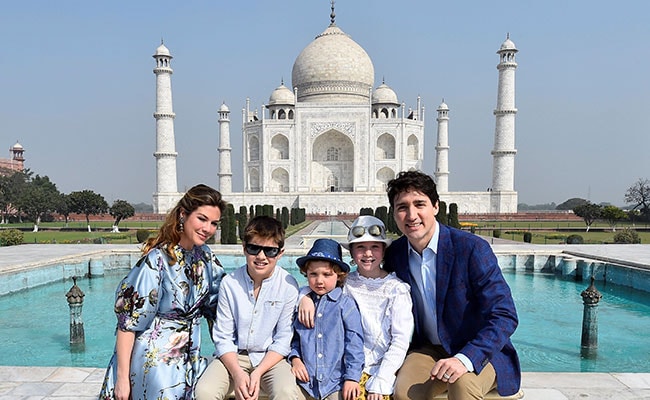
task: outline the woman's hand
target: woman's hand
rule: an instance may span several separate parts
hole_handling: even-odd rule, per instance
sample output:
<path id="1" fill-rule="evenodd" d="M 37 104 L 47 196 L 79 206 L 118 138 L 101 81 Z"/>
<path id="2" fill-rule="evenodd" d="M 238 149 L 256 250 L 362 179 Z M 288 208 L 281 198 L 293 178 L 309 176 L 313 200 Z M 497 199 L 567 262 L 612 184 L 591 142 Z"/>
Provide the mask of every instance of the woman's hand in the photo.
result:
<path id="1" fill-rule="evenodd" d="M 130 381 L 128 377 L 123 379 L 118 378 L 116 382 L 115 381 L 114 394 L 115 400 L 130 400 L 130 392 L 131 388 Z"/>

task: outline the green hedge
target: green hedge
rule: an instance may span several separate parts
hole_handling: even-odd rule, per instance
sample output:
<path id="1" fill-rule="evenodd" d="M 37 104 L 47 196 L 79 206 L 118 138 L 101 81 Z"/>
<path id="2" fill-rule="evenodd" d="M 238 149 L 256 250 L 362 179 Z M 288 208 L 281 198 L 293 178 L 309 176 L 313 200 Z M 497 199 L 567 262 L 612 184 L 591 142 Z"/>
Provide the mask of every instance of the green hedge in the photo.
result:
<path id="1" fill-rule="evenodd" d="M 1 231 L 0 232 L 0 246 L 8 246 L 19 245 L 23 243 L 24 235 L 22 231 L 15 229 L 6 229 Z"/>

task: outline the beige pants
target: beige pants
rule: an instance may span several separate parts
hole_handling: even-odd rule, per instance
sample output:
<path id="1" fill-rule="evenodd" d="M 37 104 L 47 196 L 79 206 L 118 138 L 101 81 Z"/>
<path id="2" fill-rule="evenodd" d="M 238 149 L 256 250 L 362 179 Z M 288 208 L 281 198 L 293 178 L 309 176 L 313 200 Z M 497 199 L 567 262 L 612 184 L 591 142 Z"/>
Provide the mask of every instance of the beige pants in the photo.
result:
<path id="1" fill-rule="evenodd" d="M 471 372 L 465 374 L 452 384 L 446 383 L 436 379 L 431 381 L 430 373 L 436 361 L 450 356 L 441 347 L 430 344 L 410 351 L 397 375 L 394 397 L 395 400 L 429 400 L 441 393 L 448 391 L 448 400 L 456 400 L 483 399 L 485 395 L 496 386 L 496 373 L 491 363 L 487 364 L 479 374 Z"/>
<path id="2" fill-rule="evenodd" d="M 310 396 L 302 387 L 299 387 L 299 395 L 298 399 L 301 400 L 318 400 L 320 399 L 314 399 L 316 398 Z M 326 397 L 321 399 L 320 400 L 338 400 L 343 400 L 342 393 L 343 392 L 338 391 L 332 393 Z"/>
<path id="3" fill-rule="evenodd" d="M 234 384 L 227 370 L 223 364 L 219 359 L 214 359 L 208 366 L 204 373 L 199 380 L 195 390 L 196 400 L 225 400 L 234 389 Z M 282 360 L 261 376 L 260 389 L 268 396 L 269 400 L 294 400 L 298 399 L 298 387 L 290 366 L 285 360 Z M 238 357 L 239 364 L 245 372 L 250 374 L 254 369 L 248 356 L 241 353 Z"/>

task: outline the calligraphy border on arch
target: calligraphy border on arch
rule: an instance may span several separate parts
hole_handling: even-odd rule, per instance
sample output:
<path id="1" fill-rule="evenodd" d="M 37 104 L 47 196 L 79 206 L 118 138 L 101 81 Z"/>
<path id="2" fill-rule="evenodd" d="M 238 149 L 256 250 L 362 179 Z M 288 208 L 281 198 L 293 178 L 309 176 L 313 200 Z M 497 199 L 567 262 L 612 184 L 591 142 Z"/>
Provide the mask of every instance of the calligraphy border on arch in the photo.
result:
<path id="1" fill-rule="evenodd" d="M 329 130 L 333 129 L 344 133 L 348 135 L 351 139 L 355 139 L 355 123 L 351 122 L 317 122 L 311 124 L 311 127 L 310 131 L 312 139 L 321 134 Z"/>

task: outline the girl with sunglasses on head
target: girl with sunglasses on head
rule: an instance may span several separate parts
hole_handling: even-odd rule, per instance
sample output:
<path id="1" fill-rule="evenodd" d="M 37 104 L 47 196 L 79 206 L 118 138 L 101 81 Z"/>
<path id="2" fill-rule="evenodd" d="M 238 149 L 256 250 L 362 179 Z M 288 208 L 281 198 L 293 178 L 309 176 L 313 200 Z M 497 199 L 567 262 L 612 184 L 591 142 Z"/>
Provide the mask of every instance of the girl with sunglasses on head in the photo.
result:
<path id="1" fill-rule="evenodd" d="M 118 286 L 114 305 L 117 321 L 115 352 L 109 364 L 98 399 L 134 400 L 157 399 L 192 399 L 196 382 L 207 365 L 207 360 L 200 356 L 201 330 L 201 317 L 212 319 L 216 310 L 217 297 L 224 270 L 205 242 L 215 234 L 220 217 L 226 206 L 219 192 L 205 185 L 200 184 L 191 188 L 168 214 L 157 235 L 147 240 L 142 249 L 143 255 Z"/>
<path id="2" fill-rule="evenodd" d="M 234 399 L 256 400 L 262 391 L 272 400 L 295 400 L 298 395 L 298 388 L 286 358 L 290 351 L 293 332 L 292 319 L 298 294 L 298 286 L 295 278 L 277 264 L 283 253 L 285 233 L 281 223 L 272 217 L 259 216 L 252 219 L 244 229 L 243 248 L 247 263 L 224 277 L 219 294 L 216 319 L 212 329 L 212 338 L 215 344 L 214 358 L 197 384 L 196 395 L 198 400 L 224 400 L 234 391 Z"/>
<path id="3" fill-rule="evenodd" d="M 365 365 L 360 383 L 361 393 L 357 400 L 389 400 L 393 392 L 396 373 L 404 361 L 414 327 L 410 287 L 392 273 L 386 272 L 382 267 L 385 250 L 392 241 L 386 237 L 385 226 L 381 220 L 372 216 L 359 216 L 352 224 L 348 233 L 347 242 L 342 244 L 351 254 L 352 264 L 357 266 L 356 271 L 350 273 L 344 285 L 344 292 L 350 294 L 358 304 L 361 314 L 364 337 L 364 345 Z M 313 327 L 314 307 L 309 296 L 304 296 L 299 303 L 298 319 L 306 326 Z"/>

